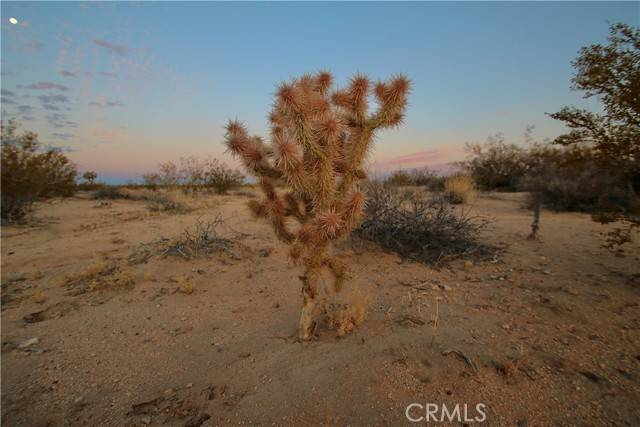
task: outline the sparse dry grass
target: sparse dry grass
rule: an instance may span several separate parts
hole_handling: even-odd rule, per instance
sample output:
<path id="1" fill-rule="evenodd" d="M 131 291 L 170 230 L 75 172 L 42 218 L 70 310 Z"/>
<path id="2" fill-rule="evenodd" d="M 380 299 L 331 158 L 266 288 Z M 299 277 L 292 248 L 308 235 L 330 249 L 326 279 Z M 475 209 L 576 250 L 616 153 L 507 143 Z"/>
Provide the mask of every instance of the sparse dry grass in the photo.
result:
<path id="1" fill-rule="evenodd" d="M 371 302 L 371 298 L 368 294 L 364 294 L 358 287 L 351 293 L 347 303 L 341 304 L 331 304 L 326 312 L 326 320 L 330 329 L 335 330 L 337 335 L 341 337 L 349 333 L 366 321 L 368 308 Z"/>
<path id="2" fill-rule="evenodd" d="M 189 295 L 193 293 L 194 291 L 194 286 L 191 278 L 185 275 L 180 275 L 182 276 L 179 276 L 175 279 L 178 285 L 177 292 L 178 292 Z"/>
<path id="3" fill-rule="evenodd" d="M 34 281 L 38 280 L 44 277 L 44 274 L 39 270 L 35 270 L 37 271 L 30 272 L 26 274 L 24 276 L 27 280 Z"/>
<path id="4" fill-rule="evenodd" d="M 83 232 L 96 230 L 98 228 L 98 224 L 96 223 L 91 223 L 87 224 L 82 224 L 79 226 L 73 229 L 74 232 Z"/>
<path id="5" fill-rule="evenodd" d="M 157 212 L 175 214 L 186 213 L 198 209 L 203 209 L 212 207 L 214 203 L 212 197 L 205 193 L 193 192 L 188 193 L 179 189 L 163 189 L 153 190 L 142 188 L 125 188 L 120 190 L 124 197 L 132 200 L 145 201 L 147 205 L 147 209 L 152 212 Z"/>
<path id="6" fill-rule="evenodd" d="M 125 222 L 131 221 L 135 221 L 146 218 L 150 215 L 150 213 L 145 211 L 129 211 L 125 212 L 119 212 L 115 214 L 115 217 L 119 220 Z"/>
<path id="7" fill-rule="evenodd" d="M 475 185 L 471 176 L 464 174 L 457 174 L 451 176 L 445 180 L 445 194 L 450 203 L 455 204 L 464 204 L 469 202 L 476 194 Z"/>
<path id="8" fill-rule="evenodd" d="M 42 304 L 46 301 L 47 297 L 46 296 L 42 290 L 38 289 L 31 296 L 32 300 L 36 303 L 38 304 Z"/>
<path id="9" fill-rule="evenodd" d="M 116 261 L 105 261 L 95 263 L 83 270 L 68 274 L 62 278 L 59 284 L 63 287 L 68 288 L 73 295 L 85 293 L 91 291 L 96 291 L 126 289 L 133 287 L 136 282 L 135 274 L 130 270 L 122 267 L 120 263 Z"/>

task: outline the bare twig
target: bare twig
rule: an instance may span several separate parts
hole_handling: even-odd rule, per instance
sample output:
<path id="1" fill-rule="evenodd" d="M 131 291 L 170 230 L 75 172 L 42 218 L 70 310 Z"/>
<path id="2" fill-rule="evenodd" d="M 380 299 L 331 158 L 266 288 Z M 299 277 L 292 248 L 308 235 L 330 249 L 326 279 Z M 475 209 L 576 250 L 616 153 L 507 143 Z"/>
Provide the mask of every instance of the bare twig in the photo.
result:
<path id="1" fill-rule="evenodd" d="M 474 374 L 478 372 L 477 368 L 475 364 L 470 357 L 466 355 L 466 354 L 459 350 L 451 349 L 442 352 L 442 355 L 445 356 L 453 353 L 467 364 Z"/>

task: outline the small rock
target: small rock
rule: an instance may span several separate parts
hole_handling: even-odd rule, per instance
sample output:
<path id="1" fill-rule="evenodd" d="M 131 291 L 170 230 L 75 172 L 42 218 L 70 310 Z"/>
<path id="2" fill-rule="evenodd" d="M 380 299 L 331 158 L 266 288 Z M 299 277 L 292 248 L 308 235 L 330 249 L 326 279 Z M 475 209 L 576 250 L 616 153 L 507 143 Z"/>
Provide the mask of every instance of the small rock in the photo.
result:
<path id="1" fill-rule="evenodd" d="M 472 261 L 468 261 L 468 260 L 464 262 L 464 264 L 463 268 L 466 270 L 471 270 L 469 269 L 473 268 L 474 264 Z"/>
<path id="2" fill-rule="evenodd" d="M 273 250 L 273 248 L 264 248 L 266 249 L 261 249 L 258 251 L 258 255 L 261 257 L 269 257 Z"/>
<path id="3" fill-rule="evenodd" d="M 151 424 L 151 418 L 150 416 L 146 416 L 142 418 L 141 419 L 141 423 L 147 425 Z"/>
<path id="4" fill-rule="evenodd" d="M 501 327 L 506 330 L 510 329 L 510 325 L 506 323 L 504 324 L 502 324 Z"/>

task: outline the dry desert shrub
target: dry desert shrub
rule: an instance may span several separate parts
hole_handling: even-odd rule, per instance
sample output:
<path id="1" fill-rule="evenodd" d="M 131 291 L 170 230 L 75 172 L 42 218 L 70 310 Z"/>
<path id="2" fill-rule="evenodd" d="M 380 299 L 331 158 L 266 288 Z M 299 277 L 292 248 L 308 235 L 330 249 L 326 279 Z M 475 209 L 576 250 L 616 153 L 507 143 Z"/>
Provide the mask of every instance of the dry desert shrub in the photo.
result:
<path id="1" fill-rule="evenodd" d="M 478 233 L 486 223 L 471 216 L 468 211 L 450 206 L 446 199 L 438 195 L 430 196 L 420 191 L 407 191 L 403 192 L 373 182 L 367 189 L 367 201 L 364 220 L 356 231 L 357 236 L 379 243 L 383 248 L 391 250 L 407 258 L 436 265 L 445 261 L 465 255 L 482 254 L 489 249 L 478 241 Z"/>
<path id="2" fill-rule="evenodd" d="M 187 197 L 181 197 L 177 195 L 179 193 L 167 193 L 153 192 L 145 198 L 147 209 L 151 212 L 157 212 L 173 214 L 179 214 L 189 212 L 191 209 L 187 203 L 189 203 L 184 199 Z"/>
<path id="3" fill-rule="evenodd" d="M 228 226 L 223 218 L 219 216 L 211 220 L 204 221 L 199 219 L 190 227 L 185 228 L 181 234 L 173 239 L 164 238 L 148 243 L 140 245 L 128 256 L 128 264 L 136 264 L 145 263 L 154 256 L 159 256 L 163 258 L 169 256 L 178 256 L 188 260 L 194 258 L 213 255 L 215 253 L 225 253 L 235 259 L 241 258 L 236 249 L 239 240 L 247 236 L 243 233 L 239 232 Z"/>
<path id="4" fill-rule="evenodd" d="M 228 168 L 225 164 L 221 163 L 216 160 L 207 164 L 204 183 L 205 187 L 213 189 L 217 194 L 225 194 L 230 190 L 238 187 L 242 185 L 244 181 L 244 176 L 239 171 Z"/>
<path id="5" fill-rule="evenodd" d="M 75 180 L 77 173 L 77 168 L 61 150 L 43 147 L 38 140 L 38 135 L 28 131 L 18 134 L 16 122 L 11 120 L 6 124 L 3 119 L 0 132 L 1 154 L 1 199 L 0 204 L 1 218 L 3 222 L 22 222 L 35 201 L 52 197 L 67 197 L 73 195 L 76 187 Z"/>
<path id="6" fill-rule="evenodd" d="M 391 186 L 409 186 L 414 185 L 411 175 L 407 171 L 403 170 L 399 170 L 394 172 L 385 180 L 385 184 Z"/>
<path id="7" fill-rule="evenodd" d="M 266 144 L 261 137 L 250 135 L 244 124 L 236 120 L 228 122 L 225 142 L 230 152 L 240 159 L 249 173 L 257 177 L 263 196 L 262 200 L 250 200 L 249 206 L 253 214 L 270 222 L 278 239 L 290 245 L 289 255 L 293 262 L 304 267 L 304 273 L 300 278 L 302 283 L 303 307 L 300 322 L 300 337 L 304 340 L 310 339 L 314 323 L 319 281 L 323 270 L 328 270 L 334 279 L 333 284 L 336 291 L 340 290 L 346 278 L 347 266 L 334 253 L 334 242 L 347 236 L 360 219 L 365 197 L 358 184 L 367 176 L 362 167 L 377 130 L 396 127 L 402 123 L 410 85 L 408 79 L 401 75 L 384 82 L 373 84 L 365 75 L 355 75 L 345 89 L 333 89 L 333 76 L 326 71 L 314 75 L 307 74 L 279 86 L 270 119 L 271 125 L 271 144 Z M 374 96 L 377 102 L 375 111 L 370 111 L 369 102 Z"/>
<path id="8" fill-rule="evenodd" d="M 111 200 L 126 199 L 128 198 L 121 187 L 108 185 L 103 185 L 96 190 L 91 194 L 91 198 L 95 200 Z"/>
<path id="9" fill-rule="evenodd" d="M 125 188 L 120 191 L 126 199 L 141 201 L 146 202 L 146 207 L 150 212 L 173 213 L 185 213 L 191 210 L 191 201 L 193 198 L 177 190 L 171 190 L 155 191 L 143 188 Z"/>
<path id="10" fill-rule="evenodd" d="M 143 175 L 144 187 L 151 189 L 155 189 L 159 187 L 172 188 L 179 188 L 185 192 L 197 192 L 201 190 L 212 190 L 218 194 L 226 194 L 229 190 L 241 186 L 244 181 L 244 176 L 237 170 L 232 169 L 213 157 L 202 160 L 192 156 L 180 158 L 178 162 L 169 161 L 162 163 L 158 166 L 158 172 Z"/>
<path id="11" fill-rule="evenodd" d="M 475 188 L 473 180 L 470 175 L 462 174 L 456 174 L 446 178 L 444 185 L 444 193 L 450 203 L 455 204 L 467 204 L 475 195 Z"/>
<path id="12" fill-rule="evenodd" d="M 503 134 L 497 134 L 488 137 L 484 144 L 468 144 L 466 148 L 470 158 L 464 165 L 472 177 L 474 181 L 482 191 L 516 191 L 518 183 L 528 172 L 530 156 L 526 148 L 519 145 L 506 143 Z"/>
<path id="13" fill-rule="evenodd" d="M 390 186 L 411 186 L 422 187 L 428 191 L 442 191 L 444 188 L 444 184 L 445 178 L 437 175 L 437 174 L 427 168 L 423 168 L 419 169 L 413 169 L 408 171 L 402 170 L 395 171 L 384 180 L 384 184 Z"/>
<path id="14" fill-rule="evenodd" d="M 110 186 L 104 186 L 97 190 L 92 194 L 92 198 L 97 199 L 106 199 L 113 200 L 120 199 L 146 202 L 147 209 L 151 212 L 177 214 L 186 213 L 204 204 L 197 201 L 195 195 L 188 195 L 181 191 L 174 189 L 160 190 L 156 191 L 145 188 L 134 188 Z"/>
<path id="15" fill-rule="evenodd" d="M 216 217 L 215 219 L 207 221 L 197 220 L 193 226 L 185 229 L 180 236 L 168 245 L 161 255 L 163 256 L 172 255 L 177 255 L 188 259 L 203 256 L 208 256 L 216 252 L 225 252 L 230 253 L 233 257 L 238 257 L 233 250 L 235 240 L 242 236 L 242 234 L 228 227 L 225 222 L 221 217 Z M 221 231 L 226 227 L 229 237 L 222 236 Z"/>

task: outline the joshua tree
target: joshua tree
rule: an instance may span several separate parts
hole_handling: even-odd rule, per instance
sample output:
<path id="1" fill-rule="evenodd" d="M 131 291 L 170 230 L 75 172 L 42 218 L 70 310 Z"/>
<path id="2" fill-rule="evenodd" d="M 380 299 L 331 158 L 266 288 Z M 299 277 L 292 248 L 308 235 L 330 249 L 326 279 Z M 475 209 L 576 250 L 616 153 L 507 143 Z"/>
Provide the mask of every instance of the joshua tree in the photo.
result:
<path id="1" fill-rule="evenodd" d="M 305 340 L 310 338 L 315 326 L 314 315 L 319 281 L 324 268 L 333 276 L 333 287 L 338 293 L 348 276 L 347 266 L 333 254 L 333 243 L 348 234 L 360 219 L 365 197 L 357 184 L 367 177 L 362 165 L 378 129 L 399 126 L 402 122 L 410 84 L 407 78 L 401 75 L 374 85 L 363 75 L 353 76 L 347 89 L 332 91 L 332 76 L 327 72 L 321 72 L 316 75 L 306 75 L 278 86 L 274 107 L 269 117 L 271 124 L 271 144 L 265 144 L 262 138 L 249 135 L 245 126 L 239 121 L 230 121 L 226 127 L 226 145 L 231 152 L 242 160 L 249 173 L 257 177 L 264 196 L 262 201 L 251 200 L 248 205 L 255 216 L 268 219 L 279 239 L 290 245 L 289 256 L 293 263 L 304 266 L 304 272 L 300 279 L 302 283 L 303 306 L 300 322 L 300 337 Z M 372 87 L 378 106 L 377 112 L 368 113 L 368 103 Z"/>

